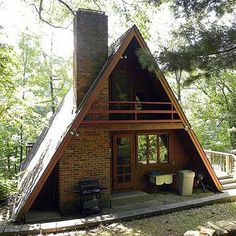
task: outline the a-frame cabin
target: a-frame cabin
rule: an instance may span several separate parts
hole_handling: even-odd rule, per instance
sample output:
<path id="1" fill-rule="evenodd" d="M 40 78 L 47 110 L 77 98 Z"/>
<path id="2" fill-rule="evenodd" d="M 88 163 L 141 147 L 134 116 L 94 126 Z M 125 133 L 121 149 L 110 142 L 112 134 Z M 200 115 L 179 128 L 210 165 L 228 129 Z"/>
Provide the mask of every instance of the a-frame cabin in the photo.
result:
<path id="1" fill-rule="evenodd" d="M 24 164 L 23 171 L 19 186 L 19 194 L 14 208 L 13 219 L 17 221 L 22 220 L 28 211 L 33 208 L 47 208 L 54 207 L 62 213 L 75 211 L 78 207 L 79 194 L 73 192 L 74 186 L 83 178 L 97 179 L 106 189 L 102 192 L 102 198 L 104 205 L 110 206 L 110 197 L 114 192 L 136 190 L 147 191 L 147 172 L 154 170 L 171 173 L 176 173 L 182 169 L 188 169 L 198 173 L 203 173 L 205 183 L 216 190 L 220 190 L 221 186 L 202 148 L 164 76 L 156 64 L 145 42 L 136 26 L 132 27 L 118 39 L 116 43 L 108 50 L 107 16 L 102 12 L 97 12 L 86 10 L 79 10 L 76 14 L 74 22 L 74 42 L 75 46 L 74 59 L 74 89 L 69 91 L 58 110 L 52 119 L 48 128 L 42 133 Z M 152 59 L 152 70 L 143 69 L 136 53 L 141 49 Z M 178 179 L 177 174 L 169 188 L 176 192 Z"/>

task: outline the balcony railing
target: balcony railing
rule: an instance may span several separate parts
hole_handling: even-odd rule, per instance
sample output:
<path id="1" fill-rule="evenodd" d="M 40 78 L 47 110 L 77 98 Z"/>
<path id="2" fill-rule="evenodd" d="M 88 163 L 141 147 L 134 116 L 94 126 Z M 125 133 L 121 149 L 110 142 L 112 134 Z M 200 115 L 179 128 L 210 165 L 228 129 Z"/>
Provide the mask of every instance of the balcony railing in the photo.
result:
<path id="1" fill-rule="evenodd" d="M 142 123 L 173 122 L 180 123 L 181 121 L 177 112 L 171 102 L 148 102 L 126 101 L 96 101 L 92 106 L 85 117 L 82 123 L 84 124 L 101 123 Z"/>
<path id="2" fill-rule="evenodd" d="M 225 176 L 223 175 L 235 176 L 236 174 L 236 164 L 235 166 L 236 157 L 234 154 L 215 151 L 204 150 L 215 172 L 218 177 Z"/>

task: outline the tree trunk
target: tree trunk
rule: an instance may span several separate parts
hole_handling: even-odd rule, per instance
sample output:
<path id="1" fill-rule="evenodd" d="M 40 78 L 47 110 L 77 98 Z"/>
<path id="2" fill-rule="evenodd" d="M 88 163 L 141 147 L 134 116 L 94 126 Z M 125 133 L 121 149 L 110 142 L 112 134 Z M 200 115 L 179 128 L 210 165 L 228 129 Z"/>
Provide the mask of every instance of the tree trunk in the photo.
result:
<path id="1" fill-rule="evenodd" d="M 8 173 L 10 173 L 11 167 L 10 156 L 11 156 L 9 152 L 10 149 L 9 144 L 8 142 L 7 144 L 7 148 L 8 152 L 7 157 L 7 168 L 8 166 L 7 170 L 8 168 Z"/>
<path id="2" fill-rule="evenodd" d="M 8 172 L 10 173 L 11 168 L 10 155 L 7 156 L 7 160 Z"/>
<path id="3" fill-rule="evenodd" d="M 23 75 L 22 84 L 23 89 L 22 96 L 22 100 L 25 100 L 25 91 L 24 89 L 27 82 L 26 74 L 28 63 L 28 52 L 27 48 L 24 48 L 23 55 L 23 72 L 22 77 Z M 18 168 L 20 171 L 22 160 L 23 162 L 23 124 L 22 126 L 24 118 L 25 117 L 21 116 L 20 120 L 21 118 L 20 135 L 20 153 L 19 168 Z M 25 46 L 25 42 L 24 40 L 24 44 Z"/>
<path id="4" fill-rule="evenodd" d="M 21 164 L 23 160 L 23 128 L 21 124 L 20 133 L 20 154 L 19 167 L 19 171 L 21 168 Z"/>
<path id="5" fill-rule="evenodd" d="M 55 101 L 54 94 L 53 81 L 52 74 L 49 79 L 50 88 L 51 102 L 51 108 L 53 115 L 55 112 Z"/>
<path id="6" fill-rule="evenodd" d="M 15 157 L 17 161 L 18 150 L 18 147 L 16 145 L 15 148 Z M 15 173 L 17 173 L 18 172 L 17 167 L 17 162 L 15 160 Z"/>
<path id="7" fill-rule="evenodd" d="M 49 82 L 50 88 L 51 104 L 51 108 L 53 115 L 55 112 L 55 100 L 54 93 L 53 80 L 52 63 L 53 65 L 52 61 L 53 53 L 53 35 L 51 35 L 51 45 L 50 52 L 51 50 L 50 61 L 49 65 L 50 67 L 50 73 Z"/>
<path id="8" fill-rule="evenodd" d="M 177 86 L 177 98 L 180 103 L 181 99 L 181 88 L 182 90 L 181 85 L 181 80 L 182 72 L 180 69 L 179 74 L 178 76 L 178 71 L 175 71 L 175 78 Z"/>

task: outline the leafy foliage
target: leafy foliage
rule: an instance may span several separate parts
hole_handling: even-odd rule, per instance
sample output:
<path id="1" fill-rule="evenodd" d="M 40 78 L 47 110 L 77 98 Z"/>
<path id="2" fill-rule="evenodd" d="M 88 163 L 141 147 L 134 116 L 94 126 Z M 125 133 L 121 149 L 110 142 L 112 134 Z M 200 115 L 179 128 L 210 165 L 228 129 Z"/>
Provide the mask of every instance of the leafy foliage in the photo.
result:
<path id="1" fill-rule="evenodd" d="M 16 191 L 16 185 L 15 181 L 7 179 L 3 177 L 1 177 L 0 180 L 0 203 L 1 203 L 7 200 L 7 199 L 10 195 Z"/>
<path id="2" fill-rule="evenodd" d="M 202 81 L 198 82 L 194 87 L 194 91 L 188 94 L 186 98 L 185 109 L 190 110 L 191 112 L 190 119 L 195 131 L 200 139 L 203 146 L 207 149 L 222 151 L 228 151 L 233 148 L 234 148 L 233 144 L 236 141 L 231 141 L 231 137 L 233 134 L 230 129 L 232 120 L 235 120 L 235 110 L 234 106 L 235 92 L 235 84 L 236 82 L 235 75 L 230 72 L 219 75 L 218 80 L 214 78 L 207 79 L 207 81 Z M 209 84 L 206 87 L 206 82 Z"/>
<path id="3" fill-rule="evenodd" d="M 219 16 L 222 16 L 223 14 L 232 12 L 235 8 L 235 0 L 230 1 L 224 0 L 218 0 L 214 1 L 210 0 L 193 0 L 189 1 L 181 0 L 174 0 L 173 3 L 173 7 L 175 10 L 176 14 L 184 14 L 185 17 L 190 17 L 194 14 L 195 15 L 200 15 L 201 17 L 205 17 L 213 12 Z"/>
<path id="4" fill-rule="evenodd" d="M 154 72 L 156 68 L 156 64 L 154 60 L 152 55 L 148 52 L 147 51 L 142 49 L 138 49 L 136 52 L 136 54 L 138 58 L 140 64 L 143 69 L 147 69 L 150 72 Z"/>
<path id="5" fill-rule="evenodd" d="M 70 86 L 70 81 L 67 68 L 70 60 L 66 61 L 63 59 L 55 56 L 52 51 L 51 55 L 46 56 L 41 44 L 40 36 L 32 35 L 27 28 L 21 35 L 17 50 L 9 45 L 1 44 L 0 56 L 1 58 L 1 69 L 0 102 L 1 100 L 0 110 L 1 114 L 0 119 L 0 172 L 1 176 L 0 187 L 0 196 L 2 201 L 14 189 L 15 185 L 14 179 L 19 171 L 21 163 L 25 157 L 25 146 L 27 142 L 34 142 L 42 130 L 48 123 L 48 119 L 52 113 L 52 98 L 55 110 Z M 53 88 L 54 96 L 50 96 Z M 52 88 L 50 86 L 51 82 Z"/>
<path id="6" fill-rule="evenodd" d="M 173 32 L 173 40 L 169 42 L 169 46 L 164 48 L 160 54 L 159 59 L 164 69 L 170 77 L 174 77 L 177 85 L 176 93 L 179 99 L 183 90 L 189 94 L 183 103 L 188 113 L 192 115 L 191 119 L 197 133 L 204 147 L 227 151 L 236 147 L 235 128 L 236 125 L 235 120 L 236 113 L 235 106 L 235 85 L 236 43 L 235 5 L 235 1 L 212 1 L 208 0 L 200 1 L 188 1 L 176 0 L 171 2 L 176 18 L 182 18 L 182 23 L 178 29 Z"/>
<path id="7" fill-rule="evenodd" d="M 158 14 L 159 7 L 167 3 L 172 7 L 177 23 L 178 19 L 182 23 L 174 25 L 171 39 L 163 45 L 155 45 L 155 58 L 172 81 L 178 98 L 182 103 L 201 142 L 205 148 L 226 151 L 236 147 L 236 79 L 235 75 L 236 55 L 236 45 L 235 0 L 231 1 L 221 0 L 214 1 L 208 0 L 176 0 L 160 1 L 155 0 L 135 1 L 114 1 L 97 0 L 81 1 L 69 1 L 55 0 L 51 1 L 33 0 L 23 0 L 29 4 L 39 20 L 56 28 L 70 28 L 75 11 L 79 8 L 85 8 L 105 11 L 118 17 L 120 25 L 127 27 L 136 24 L 146 40 L 150 39 L 150 30 L 152 25 L 160 26 L 153 21 L 155 14 Z M 53 49 L 53 37 L 51 41 L 51 49 L 49 53 L 44 51 L 41 41 L 41 36 L 31 33 L 27 27 L 21 34 L 19 44 L 17 49 L 10 45 L 4 44 L 0 33 L 0 171 L 1 175 L 0 182 L 0 196 L 7 196 L 9 188 L 12 188 L 10 182 L 19 170 L 20 163 L 25 156 L 24 146 L 27 141 L 34 142 L 44 126 L 48 124 L 48 119 L 57 107 L 70 85 L 70 76 L 68 70 L 71 64 L 71 57 L 67 60 L 55 55 Z M 142 66 L 152 72 L 156 69 L 152 58 L 149 53 L 138 50 L 137 54 Z M 157 40 L 160 35 L 156 35 Z"/>
<path id="8" fill-rule="evenodd" d="M 2 95 L 0 98 L 0 114 L 2 114 L 9 108 L 11 104 L 12 95 L 13 91 L 14 93 L 15 87 L 14 83 L 11 78 L 14 74 L 15 67 L 15 63 L 13 60 L 13 52 L 12 47 L 4 43 L 1 43 L 2 34 L 0 32 L 0 94 Z"/>

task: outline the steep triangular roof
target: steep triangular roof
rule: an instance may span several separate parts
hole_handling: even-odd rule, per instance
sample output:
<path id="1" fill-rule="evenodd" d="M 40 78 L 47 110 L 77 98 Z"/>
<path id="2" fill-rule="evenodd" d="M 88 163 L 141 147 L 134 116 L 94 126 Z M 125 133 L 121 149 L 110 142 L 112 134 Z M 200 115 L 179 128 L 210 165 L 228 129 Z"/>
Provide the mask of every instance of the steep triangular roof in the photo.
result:
<path id="1" fill-rule="evenodd" d="M 73 110 L 73 106 L 72 90 L 67 94 L 61 107 L 55 116 L 50 126 L 40 143 L 23 175 L 20 186 L 20 192 L 17 204 L 15 206 L 13 214 L 13 220 L 19 220 L 25 215 L 30 208 L 42 187 L 46 181 L 72 137 L 70 131 L 74 129 L 78 129 L 81 122 L 98 95 L 106 81 L 112 72 L 126 49 L 134 37 L 142 48 L 151 54 L 137 27 L 135 25 L 120 37 L 116 44 L 114 44 L 113 50 L 88 91 L 79 105 L 75 113 Z M 185 127 L 187 132 L 211 178 L 216 187 L 220 190 L 221 186 L 208 160 L 187 119 L 177 100 L 164 76 L 155 61 L 153 57 L 152 58 L 155 66 L 154 73 L 157 79 L 159 79 L 169 98 L 174 105 Z M 67 117 L 63 124 L 59 122 L 62 117 Z M 51 135 L 56 131 L 58 135 Z"/>
<path id="2" fill-rule="evenodd" d="M 33 193 L 37 195 L 40 190 L 38 187 L 40 181 L 45 182 L 47 178 L 44 177 L 45 172 L 50 174 L 53 168 L 50 168 L 51 165 L 55 165 L 57 163 L 52 163 L 52 158 L 59 148 L 73 121 L 76 115 L 73 108 L 73 89 L 70 90 L 65 97 L 62 102 L 54 116 L 51 119 L 49 123 L 49 127 L 44 130 L 35 144 L 33 149 L 30 155 L 24 163 L 19 184 L 19 190 L 18 194 L 13 211 L 13 220 L 17 219 L 21 215 L 19 215 L 24 207 L 29 201 L 34 201 L 35 197 L 31 200 Z"/>

